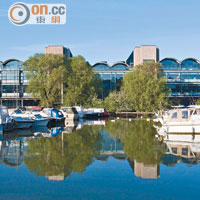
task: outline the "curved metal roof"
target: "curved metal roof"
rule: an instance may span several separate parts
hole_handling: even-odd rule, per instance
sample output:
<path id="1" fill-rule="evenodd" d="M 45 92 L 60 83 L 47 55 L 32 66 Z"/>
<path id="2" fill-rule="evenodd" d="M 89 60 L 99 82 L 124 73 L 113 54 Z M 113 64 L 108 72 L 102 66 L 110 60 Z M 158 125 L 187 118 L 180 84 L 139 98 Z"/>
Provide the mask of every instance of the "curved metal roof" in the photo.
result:
<path id="1" fill-rule="evenodd" d="M 120 61 L 115 63 L 111 66 L 105 61 L 101 61 L 103 62 L 99 62 L 93 65 L 93 68 L 99 65 L 104 65 L 110 68 L 111 71 L 112 69 L 112 68 L 116 67 L 118 65 L 122 65 L 128 70 L 130 68 L 128 64 L 126 63 L 124 62 L 126 61 Z"/>
<path id="2" fill-rule="evenodd" d="M 4 60 L 3 65 L 7 65 L 9 62 L 16 61 L 21 63 L 22 65 L 23 63 L 23 62 L 17 59 L 9 59 L 5 61 Z"/>
<path id="3" fill-rule="evenodd" d="M 124 61 L 120 61 L 115 63 L 112 65 L 112 67 L 116 65 L 121 65 L 119 64 L 127 66 L 129 69 L 129 65 Z"/>
<path id="4" fill-rule="evenodd" d="M 200 61 L 194 58 L 187 58 L 183 60 L 182 59 L 181 63 L 188 60 L 191 60 L 199 64 L 200 64 Z"/>
<path id="5" fill-rule="evenodd" d="M 110 67 L 106 61 L 100 61 L 102 62 L 98 62 L 92 66 L 93 68 L 97 66 L 98 65 L 105 65 L 109 67 Z"/>
<path id="6" fill-rule="evenodd" d="M 162 62 L 166 60 L 172 60 L 179 64 L 182 63 L 180 61 L 175 58 L 174 58 L 169 57 L 165 58 L 158 62 Z"/>

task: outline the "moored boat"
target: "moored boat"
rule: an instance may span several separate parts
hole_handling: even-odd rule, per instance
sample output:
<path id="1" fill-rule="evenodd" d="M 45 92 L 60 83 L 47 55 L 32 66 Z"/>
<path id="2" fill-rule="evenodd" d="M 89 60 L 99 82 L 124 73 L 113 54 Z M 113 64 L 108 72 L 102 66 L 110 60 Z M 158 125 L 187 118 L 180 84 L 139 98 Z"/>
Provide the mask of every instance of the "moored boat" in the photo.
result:
<path id="1" fill-rule="evenodd" d="M 15 111 L 10 114 L 12 115 L 10 115 L 15 122 L 15 128 L 18 129 L 24 129 L 32 127 L 32 126 L 34 122 L 34 119 L 28 114 L 24 113 L 23 114 L 21 110 L 17 109 L 18 110 L 13 110 Z"/>
<path id="2" fill-rule="evenodd" d="M 200 107 L 194 107 L 196 106 L 192 107 L 186 107 L 188 108 L 170 110 L 163 115 L 157 118 L 157 119 L 161 122 L 162 126 L 160 129 L 161 132 L 172 133 L 200 133 Z"/>

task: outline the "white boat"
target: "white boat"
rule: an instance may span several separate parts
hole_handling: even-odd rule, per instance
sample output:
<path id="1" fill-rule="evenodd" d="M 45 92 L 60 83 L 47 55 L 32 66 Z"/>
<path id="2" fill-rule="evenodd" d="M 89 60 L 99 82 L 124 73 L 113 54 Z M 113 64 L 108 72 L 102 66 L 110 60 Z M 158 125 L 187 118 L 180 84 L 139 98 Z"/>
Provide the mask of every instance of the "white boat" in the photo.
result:
<path id="1" fill-rule="evenodd" d="M 87 119 L 92 119 L 104 117 L 104 114 L 108 112 L 105 112 L 104 108 L 87 108 L 89 109 L 84 109 L 85 113 L 86 113 L 85 116 Z"/>
<path id="2" fill-rule="evenodd" d="M 43 117 L 50 118 L 52 119 L 50 120 L 54 120 L 60 122 L 58 121 L 63 122 L 64 122 L 65 119 L 62 112 L 56 109 L 50 108 L 44 108 L 43 110 L 38 113 Z"/>
<path id="3" fill-rule="evenodd" d="M 10 115 L 15 122 L 15 126 L 16 124 L 15 128 L 20 129 L 24 129 L 32 127 L 32 126 L 34 122 L 34 119 L 28 114 L 24 113 L 23 114 L 21 110 L 15 110 L 15 111 L 10 114 L 12 115 Z"/>
<path id="4" fill-rule="evenodd" d="M 190 107 L 181 109 L 168 110 L 170 111 L 163 113 L 165 114 L 157 118 L 160 122 L 161 122 L 162 126 L 159 131 L 165 133 L 163 132 L 170 133 L 200 133 L 200 107 L 194 107 Z"/>
<path id="5" fill-rule="evenodd" d="M 63 114 L 65 118 L 65 122 L 68 121 L 78 120 L 79 118 L 78 113 L 75 107 L 63 107 L 62 106 L 61 111 Z"/>
<path id="6" fill-rule="evenodd" d="M 85 118 L 86 113 L 83 108 L 84 107 L 78 106 L 72 106 L 77 110 L 79 119 Z"/>

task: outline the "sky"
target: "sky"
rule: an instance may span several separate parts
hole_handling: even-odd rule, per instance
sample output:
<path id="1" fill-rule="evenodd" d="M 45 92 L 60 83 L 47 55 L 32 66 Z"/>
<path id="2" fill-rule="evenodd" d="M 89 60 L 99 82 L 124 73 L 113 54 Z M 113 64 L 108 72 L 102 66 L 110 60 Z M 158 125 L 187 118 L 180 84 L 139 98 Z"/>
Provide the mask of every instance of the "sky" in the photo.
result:
<path id="1" fill-rule="evenodd" d="M 116 62 L 126 60 L 136 46 L 145 45 L 156 45 L 160 50 L 160 59 L 167 57 L 173 57 L 181 61 L 186 58 L 193 57 L 200 60 L 200 11 L 199 13 L 200 4 L 200 0 L 106 0 L 28 0 L 0 0 L 0 60 L 4 61 L 11 58 L 15 58 L 24 61 L 36 53 L 44 53 L 44 48 L 50 45 L 62 45 L 70 48 L 74 56 L 81 55 L 92 64 L 101 61 L 106 61 L 111 65 Z M 64 3 L 67 7 L 67 17 L 65 25 L 34 25 L 16 26 L 11 23 L 8 18 L 8 10 L 11 5 L 16 2 L 33 3 Z"/>

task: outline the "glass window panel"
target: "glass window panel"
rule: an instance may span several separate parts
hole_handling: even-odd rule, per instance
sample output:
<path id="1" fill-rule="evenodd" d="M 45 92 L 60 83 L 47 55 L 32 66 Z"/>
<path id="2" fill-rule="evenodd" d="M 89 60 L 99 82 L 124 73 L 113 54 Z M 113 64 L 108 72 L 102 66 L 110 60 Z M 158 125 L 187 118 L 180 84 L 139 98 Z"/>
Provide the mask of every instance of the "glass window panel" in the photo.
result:
<path id="1" fill-rule="evenodd" d="M 188 111 L 182 111 L 182 117 L 183 119 L 188 118 Z"/>
<path id="2" fill-rule="evenodd" d="M 108 65 L 104 64 L 96 64 L 96 66 L 95 64 L 93 68 L 94 70 L 95 71 L 110 71 L 111 69 Z"/>
<path id="3" fill-rule="evenodd" d="M 172 152 L 175 154 L 177 154 L 177 148 L 176 147 L 172 147 Z"/>
<path id="4" fill-rule="evenodd" d="M 161 65 L 161 69 L 166 70 L 178 70 L 180 67 L 179 63 L 174 59 L 165 59 L 161 61 L 162 67 Z"/>
<path id="5" fill-rule="evenodd" d="M 118 71 L 125 71 L 129 70 L 128 66 L 125 64 L 116 64 L 112 66 L 111 70 Z"/>
<path id="6" fill-rule="evenodd" d="M 116 79 L 121 80 L 123 79 L 123 75 L 125 74 L 119 74 L 117 73 L 116 75 Z"/>
<path id="7" fill-rule="evenodd" d="M 106 73 L 108 74 L 104 73 L 102 73 L 101 76 L 102 79 L 105 80 L 111 80 L 111 74 Z"/>
<path id="8" fill-rule="evenodd" d="M 4 67 L 3 70 L 23 70 L 23 64 L 21 62 L 17 61 L 12 61 L 8 62 Z"/>
<path id="9" fill-rule="evenodd" d="M 188 156 L 188 148 L 182 148 L 182 155 L 186 156 L 187 154 Z"/>
<path id="10" fill-rule="evenodd" d="M 200 79 L 200 73 L 181 73 L 181 80 L 182 80 L 189 79 L 187 80 L 194 79 Z"/>
<path id="11" fill-rule="evenodd" d="M 184 70 L 199 70 L 200 68 L 200 67 L 199 63 L 195 60 L 191 59 L 186 59 L 188 60 L 184 60 L 181 64 L 181 69 Z"/>
<path id="12" fill-rule="evenodd" d="M 173 120 L 175 118 L 177 118 L 177 112 L 174 112 L 172 115 Z"/>
<path id="13" fill-rule="evenodd" d="M 180 80 L 180 73 L 168 73 L 167 76 L 168 82 L 170 80 L 175 81 Z"/>
<path id="14" fill-rule="evenodd" d="M 20 92 L 20 86 L 12 85 L 3 85 L 3 93 L 13 93 Z"/>

